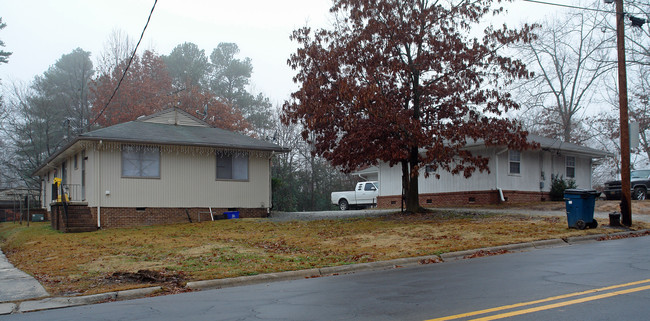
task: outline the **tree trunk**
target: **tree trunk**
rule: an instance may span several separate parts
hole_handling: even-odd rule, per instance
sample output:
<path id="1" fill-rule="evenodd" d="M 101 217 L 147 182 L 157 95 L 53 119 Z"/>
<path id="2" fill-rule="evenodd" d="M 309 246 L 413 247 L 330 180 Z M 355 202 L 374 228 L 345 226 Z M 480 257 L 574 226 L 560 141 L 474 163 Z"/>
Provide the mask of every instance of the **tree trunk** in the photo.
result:
<path id="1" fill-rule="evenodd" d="M 413 169 L 419 165 L 419 156 L 417 147 L 413 147 L 410 152 L 409 163 L 409 179 L 408 190 L 406 196 L 406 211 L 415 213 L 420 210 L 418 180 L 419 172 Z"/>
<path id="2" fill-rule="evenodd" d="M 406 196 L 408 195 L 409 185 L 409 170 L 408 163 L 405 159 L 401 161 L 402 173 L 402 192 L 400 196 L 401 196 L 401 207 L 403 211 L 404 207 L 404 206 L 406 202 Z"/>

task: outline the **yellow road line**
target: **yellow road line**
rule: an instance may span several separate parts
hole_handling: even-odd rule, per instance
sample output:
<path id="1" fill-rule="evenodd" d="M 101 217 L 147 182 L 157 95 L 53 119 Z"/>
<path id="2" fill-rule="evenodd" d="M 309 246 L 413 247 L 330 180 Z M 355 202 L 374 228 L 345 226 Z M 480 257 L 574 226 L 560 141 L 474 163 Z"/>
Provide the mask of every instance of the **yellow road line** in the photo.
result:
<path id="1" fill-rule="evenodd" d="M 553 304 L 521 310 L 505 313 L 471 320 L 474 321 L 486 321 L 500 319 L 519 315 L 542 311 L 556 308 L 601 299 L 615 296 L 625 294 L 642 291 L 650 289 L 650 285 L 646 285 L 646 286 L 607 293 L 592 296 Z"/>
<path id="2" fill-rule="evenodd" d="M 536 304 L 562 299 L 599 292 L 646 283 L 650 283 L 650 278 L 645 280 L 638 281 L 617 285 L 609 286 L 601 288 L 578 292 L 561 295 L 538 300 L 531 301 L 487 309 L 464 313 L 450 316 L 426 320 L 427 321 L 438 321 L 451 320 L 469 317 L 477 315 L 500 311 Z"/>

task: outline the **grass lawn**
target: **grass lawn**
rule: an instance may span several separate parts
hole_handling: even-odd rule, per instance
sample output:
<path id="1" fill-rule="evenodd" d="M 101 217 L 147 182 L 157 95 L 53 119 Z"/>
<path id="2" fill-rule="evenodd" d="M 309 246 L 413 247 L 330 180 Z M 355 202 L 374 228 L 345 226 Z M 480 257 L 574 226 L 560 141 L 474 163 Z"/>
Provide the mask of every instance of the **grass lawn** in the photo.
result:
<path id="1" fill-rule="evenodd" d="M 384 217 L 337 220 L 275 222 L 264 219 L 243 219 L 107 230 L 87 233 L 67 234 L 52 230 L 49 223 L 32 223 L 30 227 L 7 222 L 0 224 L 0 246 L 5 254 L 16 267 L 36 277 L 52 295 L 88 294 L 150 286 L 141 272 L 136 278 L 133 273 L 142 270 L 155 274 L 156 281 L 164 283 L 169 291 L 177 291 L 179 284 L 188 281 L 220 278 L 366 262 L 434 254 L 529 241 L 617 231 L 601 228 L 581 231 L 567 228 L 565 217 L 529 217 L 506 215 L 478 215 L 471 213 L 462 214 L 435 211 L 427 214 L 409 215 L 395 214 Z M 648 228 L 647 224 L 635 222 L 634 229 Z"/>

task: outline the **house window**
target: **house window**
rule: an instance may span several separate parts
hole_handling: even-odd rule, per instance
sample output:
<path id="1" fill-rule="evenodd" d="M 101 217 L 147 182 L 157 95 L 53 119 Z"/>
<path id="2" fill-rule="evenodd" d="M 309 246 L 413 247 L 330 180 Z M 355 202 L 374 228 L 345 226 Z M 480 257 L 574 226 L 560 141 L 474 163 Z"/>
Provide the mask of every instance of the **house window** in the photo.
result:
<path id="1" fill-rule="evenodd" d="M 575 178 L 575 165 L 576 161 L 574 156 L 566 156 L 566 177 L 569 178 Z"/>
<path id="2" fill-rule="evenodd" d="M 513 150 L 509 150 L 509 174 L 520 174 L 521 172 L 521 155 L 520 151 Z"/>
<path id="3" fill-rule="evenodd" d="M 122 147 L 122 176 L 125 177 L 152 178 L 160 178 L 160 151 L 158 147 L 150 147 L 126 145 Z"/>
<path id="4" fill-rule="evenodd" d="M 75 154 L 73 159 L 74 167 L 75 170 L 78 169 L 78 154 Z"/>
<path id="5" fill-rule="evenodd" d="M 222 180 L 248 180 L 248 164 L 249 162 L 248 155 L 219 155 L 218 153 L 216 160 L 216 167 L 217 179 Z"/>

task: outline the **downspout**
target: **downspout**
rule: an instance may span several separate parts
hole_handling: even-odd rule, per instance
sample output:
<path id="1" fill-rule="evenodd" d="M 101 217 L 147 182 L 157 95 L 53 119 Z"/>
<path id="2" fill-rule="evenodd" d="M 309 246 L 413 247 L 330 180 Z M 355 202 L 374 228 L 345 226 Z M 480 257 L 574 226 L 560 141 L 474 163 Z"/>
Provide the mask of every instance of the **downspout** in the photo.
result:
<path id="1" fill-rule="evenodd" d="M 275 153 L 276 152 L 272 151 L 271 152 L 269 159 L 269 168 L 268 166 L 269 174 L 269 200 L 267 210 L 267 217 L 270 216 L 270 209 L 272 206 L 272 159 Z"/>
<path id="2" fill-rule="evenodd" d="M 589 189 L 592 189 L 593 187 L 593 160 L 590 156 L 589 161 Z"/>
<path id="3" fill-rule="evenodd" d="M 496 185 L 496 190 L 498 191 L 499 197 L 501 202 L 505 202 L 505 200 L 502 189 L 499 186 L 499 165 L 498 156 L 508 151 L 507 147 L 503 150 L 495 153 L 495 173 L 496 177 L 495 181 Z"/>
<path id="4" fill-rule="evenodd" d="M 98 174 L 97 179 L 97 185 L 96 187 L 98 200 L 97 198 L 97 226 L 99 230 L 101 227 L 101 193 L 101 151 L 100 149 L 104 141 L 100 140 L 98 144 L 97 152 L 98 164 L 97 169 L 95 170 Z"/>

